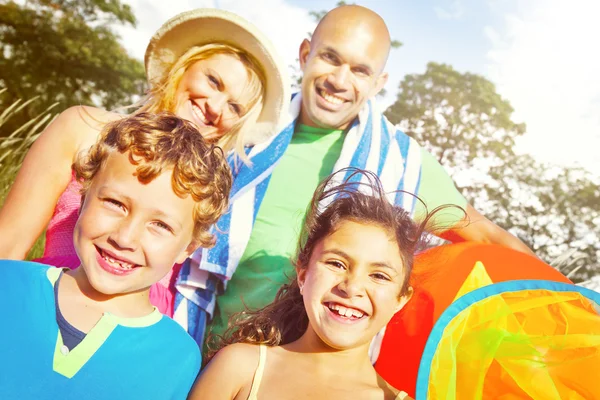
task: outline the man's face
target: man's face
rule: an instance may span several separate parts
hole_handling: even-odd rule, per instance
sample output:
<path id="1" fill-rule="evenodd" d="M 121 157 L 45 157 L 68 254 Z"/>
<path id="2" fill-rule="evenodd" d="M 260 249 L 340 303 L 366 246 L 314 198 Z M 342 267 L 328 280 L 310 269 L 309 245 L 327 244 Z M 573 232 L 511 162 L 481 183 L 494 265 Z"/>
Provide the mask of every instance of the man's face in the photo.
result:
<path id="1" fill-rule="evenodd" d="M 383 87 L 387 79 L 387 74 L 381 72 L 387 57 L 387 47 L 377 42 L 377 37 L 365 26 L 346 26 L 341 23 L 336 25 L 330 24 L 313 37 L 312 41 L 305 40 L 300 47 L 300 61 L 303 72 L 302 89 L 303 103 L 299 122 L 306 125 L 326 128 L 345 129 L 356 117 L 367 100 L 377 94 Z"/>

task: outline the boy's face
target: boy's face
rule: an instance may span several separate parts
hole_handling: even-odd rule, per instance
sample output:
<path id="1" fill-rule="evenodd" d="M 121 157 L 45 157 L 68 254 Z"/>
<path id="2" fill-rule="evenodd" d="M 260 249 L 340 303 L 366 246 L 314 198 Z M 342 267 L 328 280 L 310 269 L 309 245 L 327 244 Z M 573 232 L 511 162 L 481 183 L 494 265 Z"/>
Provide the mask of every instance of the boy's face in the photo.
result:
<path id="1" fill-rule="evenodd" d="M 191 243 L 193 230 L 193 209 L 195 204 L 191 197 L 181 198 L 174 193 L 171 182 L 172 171 L 166 171 L 147 184 L 140 183 L 135 175 L 136 168 L 129 160 L 129 155 L 113 151 L 95 176 L 87 193 L 74 232 L 74 244 L 87 278 L 94 289 L 103 294 L 123 294 L 146 289 L 166 275 L 175 263 L 183 262 L 194 249 Z"/>

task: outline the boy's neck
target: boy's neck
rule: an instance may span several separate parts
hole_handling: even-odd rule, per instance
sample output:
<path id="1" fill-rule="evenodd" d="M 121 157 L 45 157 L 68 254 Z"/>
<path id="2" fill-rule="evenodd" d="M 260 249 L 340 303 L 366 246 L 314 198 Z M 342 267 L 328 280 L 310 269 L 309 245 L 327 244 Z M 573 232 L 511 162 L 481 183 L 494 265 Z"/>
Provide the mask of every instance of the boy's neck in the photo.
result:
<path id="1" fill-rule="evenodd" d="M 108 312 L 118 317 L 127 318 L 134 318 L 146 316 L 151 313 L 154 309 L 150 302 L 149 295 L 149 288 L 139 291 L 121 294 L 105 294 L 97 291 L 90 283 L 83 268 L 80 267 L 65 273 L 67 279 L 62 280 L 69 282 L 64 288 L 65 292 L 59 287 L 59 297 L 63 292 L 67 296 L 74 297 L 75 302 L 91 310 L 96 310 L 101 314 Z"/>

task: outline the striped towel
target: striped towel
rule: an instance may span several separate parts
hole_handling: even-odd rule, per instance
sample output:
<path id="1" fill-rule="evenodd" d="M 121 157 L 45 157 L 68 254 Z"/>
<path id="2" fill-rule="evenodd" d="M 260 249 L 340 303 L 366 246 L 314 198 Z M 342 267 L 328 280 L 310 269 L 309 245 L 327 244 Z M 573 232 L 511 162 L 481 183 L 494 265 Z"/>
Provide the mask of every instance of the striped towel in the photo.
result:
<path id="1" fill-rule="evenodd" d="M 300 94 L 296 94 L 291 101 L 286 127 L 282 131 L 265 142 L 248 149 L 248 154 L 252 162 L 252 166 L 241 165 L 234 169 L 234 180 L 230 200 L 231 204 L 230 211 L 217 222 L 216 245 L 210 249 L 199 249 L 186 262 L 180 272 L 176 285 L 178 292 L 176 296 L 174 318 L 202 345 L 206 321 L 214 310 L 217 294 L 224 290 L 227 282 L 233 275 L 248 243 L 254 222 L 263 199 L 272 173 L 290 143 L 302 102 Z M 346 134 L 341 153 L 334 167 L 334 171 L 347 167 L 367 169 L 377 173 L 391 201 L 407 210 L 414 210 L 415 198 L 397 191 L 402 190 L 412 193 L 418 193 L 421 171 L 421 148 L 417 143 L 389 122 L 371 99 L 363 108 Z"/>

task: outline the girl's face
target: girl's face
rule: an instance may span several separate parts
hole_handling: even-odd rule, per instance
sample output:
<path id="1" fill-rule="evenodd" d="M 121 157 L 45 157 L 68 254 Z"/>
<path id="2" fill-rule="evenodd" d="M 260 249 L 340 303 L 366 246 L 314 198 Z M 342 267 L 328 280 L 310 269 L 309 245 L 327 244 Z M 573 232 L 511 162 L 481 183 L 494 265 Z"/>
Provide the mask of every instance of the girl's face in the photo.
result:
<path id="1" fill-rule="evenodd" d="M 243 63 L 231 55 L 223 54 L 217 54 L 207 59 L 198 61 L 191 65 L 184 74 L 177 89 L 175 114 L 194 123 L 205 139 L 214 142 L 230 131 L 235 125 L 248 111 L 252 95 L 249 89 L 249 73 Z"/>
<path id="2" fill-rule="evenodd" d="M 303 298 L 309 321 L 309 326 L 326 345 L 339 350 L 357 347 L 368 343 L 390 320 L 395 313 L 403 307 L 410 297 L 411 291 L 404 296 L 399 296 L 404 279 L 404 267 L 397 243 L 387 230 L 377 225 L 359 223 L 351 221 L 341 221 L 334 232 L 319 242 L 314 249 L 307 267 L 298 269 L 298 279 L 303 291 Z"/>

